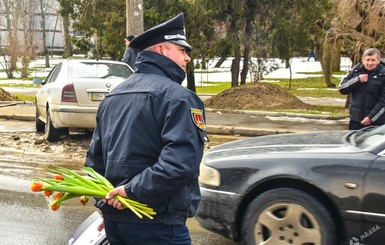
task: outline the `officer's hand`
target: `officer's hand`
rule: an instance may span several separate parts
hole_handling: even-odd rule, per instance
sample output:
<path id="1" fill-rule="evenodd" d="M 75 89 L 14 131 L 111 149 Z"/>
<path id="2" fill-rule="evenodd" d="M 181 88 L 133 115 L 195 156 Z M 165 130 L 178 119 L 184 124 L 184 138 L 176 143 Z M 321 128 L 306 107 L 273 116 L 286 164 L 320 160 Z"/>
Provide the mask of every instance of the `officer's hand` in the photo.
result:
<path id="1" fill-rule="evenodd" d="M 362 125 L 367 126 L 371 125 L 372 122 L 370 118 L 369 117 L 365 117 L 361 122 Z"/>
<path id="2" fill-rule="evenodd" d="M 124 189 L 124 186 L 120 186 L 110 191 L 106 196 L 104 200 L 106 202 L 110 205 L 119 210 L 122 210 L 126 208 L 118 201 L 118 200 L 114 198 L 115 195 L 119 195 L 123 197 L 127 197 L 127 195 Z"/>

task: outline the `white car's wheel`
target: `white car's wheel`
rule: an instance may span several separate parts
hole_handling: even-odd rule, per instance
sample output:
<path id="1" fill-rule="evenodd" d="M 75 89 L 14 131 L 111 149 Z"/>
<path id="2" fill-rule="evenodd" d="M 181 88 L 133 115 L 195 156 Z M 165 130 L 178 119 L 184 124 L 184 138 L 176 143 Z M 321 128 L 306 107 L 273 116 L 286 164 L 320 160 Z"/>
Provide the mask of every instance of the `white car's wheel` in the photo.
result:
<path id="1" fill-rule="evenodd" d="M 45 130 L 45 123 L 39 119 L 39 114 L 37 109 L 36 107 L 35 123 L 35 128 L 37 132 L 44 132 Z"/>
<path id="2" fill-rule="evenodd" d="M 302 244 L 329 245 L 333 245 L 337 244 L 337 233 L 335 224 L 330 214 L 324 206 L 316 199 L 310 195 L 299 190 L 288 188 L 281 188 L 268 191 L 255 198 L 249 206 L 243 218 L 242 227 L 242 244 L 253 245 Z"/>
<path id="3" fill-rule="evenodd" d="M 45 131 L 45 139 L 50 142 L 55 142 L 59 140 L 60 134 L 60 129 L 57 129 L 53 126 L 51 118 L 49 111 L 48 109 L 47 111 L 47 121 Z"/>

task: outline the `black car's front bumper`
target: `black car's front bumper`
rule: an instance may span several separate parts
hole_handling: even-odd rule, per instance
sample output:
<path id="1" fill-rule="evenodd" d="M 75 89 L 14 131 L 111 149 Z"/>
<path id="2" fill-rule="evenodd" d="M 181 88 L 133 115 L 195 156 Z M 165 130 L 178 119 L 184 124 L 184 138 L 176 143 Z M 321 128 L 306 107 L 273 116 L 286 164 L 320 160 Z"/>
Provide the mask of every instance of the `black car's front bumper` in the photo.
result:
<path id="1" fill-rule="evenodd" d="M 206 229 L 217 233 L 234 240 L 238 240 L 236 220 L 237 213 L 237 209 L 242 198 L 242 195 L 235 193 L 222 191 L 201 187 L 202 198 L 197 211 L 196 218 L 199 224 Z"/>

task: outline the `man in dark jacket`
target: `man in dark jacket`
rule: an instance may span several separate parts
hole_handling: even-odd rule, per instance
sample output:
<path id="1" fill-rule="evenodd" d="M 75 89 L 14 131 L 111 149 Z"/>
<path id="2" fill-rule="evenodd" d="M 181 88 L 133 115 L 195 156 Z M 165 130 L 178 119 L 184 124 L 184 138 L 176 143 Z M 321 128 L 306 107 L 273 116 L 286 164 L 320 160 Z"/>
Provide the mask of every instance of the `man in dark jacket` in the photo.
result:
<path id="1" fill-rule="evenodd" d="M 130 44 L 130 42 L 136 37 L 133 35 L 129 35 L 124 39 L 125 43 L 125 48 L 126 46 L 125 52 L 123 56 L 122 61 L 126 63 L 133 69 L 134 69 L 137 55 L 137 50 L 131 47 Z"/>
<path id="2" fill-rule="evenodd" d="M 104 200 L 97 203 L 103 215 L 106 234 L 110 244 L 161 245 L 170 245 L 174 244 L 187 245 L 192 243 L 185 221 L 195 214 L 200 200 L 200 192 L 198 183 L 199 167 L 204 148 L 204 142 L 208 140 L 205 130 L 205 119 L 204 104 L 197 95 L 181 86 L 190 57 L 186 53 L 192 48 L 186 41 L 183 29 L 184 17 L 182 13 L 172 19 L 146 31 L 131 41 L 131 46 L 140 50 L 137 59 L 135 72 L 125 81 L 114 89 L 100 105 L 97 114 L 96 125 L 86 159 L 86 165 L 93 168 L 107 178 L 116 188 L 109 193 Z M 131 210 L 127 209 L 117 200 L 113 198 L 117 194 L 147 204 L 155 210 L 156 214 L 153 220 L 147 218 L 139 219 Z"/>
<path id="3" fill-rule="evenodd" d="M 358 64 L 349 72 L 347 76 L 342 79 L 339 88 L 341 94 L 349 95 L 349 105 L 348 103 L 350 123 L 349 124 L 349 129 L 354 130 L 362 128 L 371 125 L 383 125 L 385 122 L 385 65 L 380 60 L 381 54 L 379 50 L 374 48 L 370 48 L 365 50 L 362 56 L 362 61 Z"/>

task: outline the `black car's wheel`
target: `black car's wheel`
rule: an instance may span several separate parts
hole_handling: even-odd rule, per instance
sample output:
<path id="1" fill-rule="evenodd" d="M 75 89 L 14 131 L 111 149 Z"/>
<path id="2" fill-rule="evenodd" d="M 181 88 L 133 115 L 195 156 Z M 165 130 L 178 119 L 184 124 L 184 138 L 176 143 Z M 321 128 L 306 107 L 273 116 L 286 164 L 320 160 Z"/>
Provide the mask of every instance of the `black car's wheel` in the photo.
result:
<path id="1" fill-rule="evenodd" d="M 47 111 L 47 121 L 45 131 L 45 139 L 50 142 L 55 142 L 59 140 L 60 134 L 60 129 L 57 129 L 53 126 L 51 118 L 49 111 L 48 109 Z"/>
<path id="2" fill-rule="evenodd" d="M 337 234 L 334 222 L 330 214 L 324 206 L 316 199 L 304 192 L 295 189 L 287 188 L 281 188 L 268 191 L 255 198 L 249 206 L 243 218 L 242 227 L 242 243 L 249 245 L 258 245 L 262 244 L 267 245 L 292 244 L 315 245 L 333 245 L 337 244 Z"/>
<path id="3" fill-rule="evenodd" d="M 35 128 L 37 132 L 44 132 L 45 130 L 45 123 L 39 119 L 39 114 L 37 109 L 36 107 L 35 123 Z"/>

